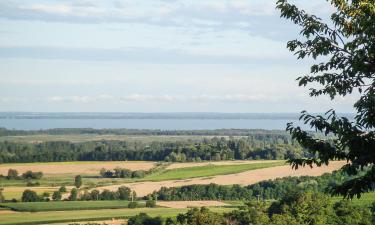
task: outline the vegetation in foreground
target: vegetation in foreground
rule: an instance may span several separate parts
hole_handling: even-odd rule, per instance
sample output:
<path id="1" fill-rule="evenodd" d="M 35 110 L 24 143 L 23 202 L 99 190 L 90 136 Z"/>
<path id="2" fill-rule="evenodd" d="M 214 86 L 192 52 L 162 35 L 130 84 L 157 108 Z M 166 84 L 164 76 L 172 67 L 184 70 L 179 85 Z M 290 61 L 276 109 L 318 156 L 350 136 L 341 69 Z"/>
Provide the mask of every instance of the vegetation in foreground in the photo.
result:
<path id="1" fill-rule="evenodd" d="M 257 224 L 262 225 L 372 225 L 375 221 L 375 203 L 371 208 L 355 205 L 349 201 L 345 200 L 331 204 L 329 196 L 314 192 L 303 192 L 297 191 L 295 192 L 290 192 L 283 197 L 280 201 L 276 201 L 269 205 L 262 202 L 250 202 L 236 210 L 223 214 L 213 212 L 206 208 L 196 209 L 198 208 L 191 209 L 186 213 L 179 214 L 176 218 L 170 218 L 164 219 L 160 217 L 151 217 L 143 213 L 130 218 L 128 225 L 214 225 L 230 225 L 234 224 L 239 225 Z"/>

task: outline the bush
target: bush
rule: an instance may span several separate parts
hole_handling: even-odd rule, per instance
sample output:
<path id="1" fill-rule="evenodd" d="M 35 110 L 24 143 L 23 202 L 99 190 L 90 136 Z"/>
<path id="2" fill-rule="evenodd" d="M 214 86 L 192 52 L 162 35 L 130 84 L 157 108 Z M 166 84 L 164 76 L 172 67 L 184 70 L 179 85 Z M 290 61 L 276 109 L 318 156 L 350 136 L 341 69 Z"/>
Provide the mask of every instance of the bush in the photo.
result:
<path id="1" fill-rule="evenodd" d="M 41 179 L 43 177 L 43 173 L 41 172 L 33 172 L 29 170 L 22 174 L 22 177 L 25 179 Z"/>
<path id="2" fill-rule="evenodd" d="M 146 203 L 146 207 L 151 208 L 157 207 L 156 206 L 156 201 L 154 200 L 147 200 Z"/>
<path id="3" fill-rule="evenodd" d="M 41 199 L 37 194 L 36 192 L 28 189 L 26 189 L 23 193 L 21 198 L 22 202 L 34 202 L 41 201 Z"/>
<path id="4" fill-rule="evenodd" d="M 141 170 L 136 170 L 138 171 L 133 171 L 132 176 L 132 178 L 143 178 L 145 175 L 145 171 Z"/>
<path id="5" fill-rule="evenodd" d="M 135 202 L 131 202 L 128 204 L 128 208 L 137 208 L 138 204 L 138 203 L 134 201 Z"/>
<path id="6" fill-rule="evenodd" d="M 59 192 L 62 193 L 66 193 L 67 191 L 66 187 L 65 186 L 61 186 L 59 189 Z"/>
<path id="7" fill-rule="evenodd" d="M 9 169 L 8 172 L 7 179 L 17 179 L 18 177 L 18 171 L 14 169 Z"/>
<path id="8" fill-rule="evenodd" d="M 57 191 L 53 192 L 52 198 L 54 201 L 58 201 L 61 200 L 62 196 L 60 191 Z"/>
<path id="9" fill-rule="evenodd" d="M 151 217 L 148 215 L 144 213 L 141 213 L 137 215 L 129 218 L 128 223 L 128 225 L 162 225 L 163 223 L 163 219 L 162 221 L 161 217 Z"/>
<path id="10" fill-rule="evenodd" d="M 40 183 L 38 182 L 33 182 L 29 180 L 28 179 L 26 186 L 31 187 L 40 186 Z"/>

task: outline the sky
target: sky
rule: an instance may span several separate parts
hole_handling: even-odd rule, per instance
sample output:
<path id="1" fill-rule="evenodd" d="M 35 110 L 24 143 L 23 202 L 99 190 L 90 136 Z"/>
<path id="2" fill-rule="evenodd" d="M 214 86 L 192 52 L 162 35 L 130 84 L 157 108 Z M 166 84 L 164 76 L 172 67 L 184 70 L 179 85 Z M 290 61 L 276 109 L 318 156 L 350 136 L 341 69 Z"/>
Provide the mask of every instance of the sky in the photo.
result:
<path id="1" fill-rule="evenodd" d="M 1 0 L 0 5 L 0 111 L 67 112 L 255 112 L 299 112 L 305 109 L 311 112 L 323 112 L 333 108 L 340 112 L 352 112 L 353 99 L 340 98 L 332 102 L 327 97 L 313 98 L 308 97 L 308 89 L 299 87 L 294 79 L 308 73 L 312 61 L 299 61 L 286 48 L 287 41 L 298 37 L 299 30 L 294 24 L 280 17 L 275 7 L 275 0 L 108 0 L 104 1 L 94 0 Z M 325 0 L 295 0 L 294 3 L 312 13 L 325 17 L 333 10 Z"/>

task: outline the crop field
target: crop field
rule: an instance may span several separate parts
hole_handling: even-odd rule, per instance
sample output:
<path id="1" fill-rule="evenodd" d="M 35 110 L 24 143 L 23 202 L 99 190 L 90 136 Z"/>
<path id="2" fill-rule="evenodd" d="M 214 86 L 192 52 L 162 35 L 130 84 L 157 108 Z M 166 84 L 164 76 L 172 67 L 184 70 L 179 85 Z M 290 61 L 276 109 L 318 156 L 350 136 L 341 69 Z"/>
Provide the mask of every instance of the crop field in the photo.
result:
<path id="1" fill-rule="evenodd" d="M 277 162 L 268 162 L 248 164 L 232 165 L 212 165 L 192 167 L 188 167 L 169 170 L 163 171 L 159 173 L 154 173 L 144 178 L 144 180 L 151 181 L 176 180 L 186 179 L 200 177 L 207 177 L 219 175 L 233 174 L 242 172 L 247 171 L 259 169 L 272 167 L 285 165 L 285 161 L 281 161 Z"/>
<path id="2" fill-rule="evenodd" d="M 61 211 L 37 212 L 23 212 L 3 214 L 1 215 L 0 224 L 14 225 L 33 224 L 42 224 L 63 222 L 76 221 L 87 221 L 102 220 L 106 220 L 114 218 L 124 218 L 139 214 L 140 212 L 146 213 L 152 216 L 173 217 L 180 213 L 183 213 L 187 211 L 187 209 L 161 208 L 137 208 L 135 209 L 111 209 L 89 210 Z M 214 212 L 222 213 L 231 211 L 233 209 L 225 208 L 211 208 Z"/>
<path id="3" fill-rule="evenodd" d="M 155 166 L 155 162 L 135 161 L 81 161 L 77 162 L 59 162 L 37 163 L 18 163 L 4 164 L 0 164 L 0 174 L 6 175 L 9 169 L 16 169 L 20 174 L 28 170 L 37 171 L 43 172 L 45 176 L 55 176 L 59 175 L 63 176 L 68 175 L 78 175 L 76 174 L 85 175 L 94 175 L 98 176 L 101 168 L 112 169 L 119 167 L 128 169 L 133 170 L 146 170 L 150 169 Z"/>
<path id="4" fill-rule="evenodd" d="M 0 203 L 0 207 L 8 208 L 15 211 L 24 212 L 31 212 L 54 211 L 62 211 L 79 210 L 102 209 L 114 209 L 127 208 L 129 201 L 116 201 L 59 201 L 52 202 L 54 201 L 48 202 L 29 202 L 7 203 Z M 139 207 L 144 207 L 146 203 L 142 202 L 138 202 Z"/>

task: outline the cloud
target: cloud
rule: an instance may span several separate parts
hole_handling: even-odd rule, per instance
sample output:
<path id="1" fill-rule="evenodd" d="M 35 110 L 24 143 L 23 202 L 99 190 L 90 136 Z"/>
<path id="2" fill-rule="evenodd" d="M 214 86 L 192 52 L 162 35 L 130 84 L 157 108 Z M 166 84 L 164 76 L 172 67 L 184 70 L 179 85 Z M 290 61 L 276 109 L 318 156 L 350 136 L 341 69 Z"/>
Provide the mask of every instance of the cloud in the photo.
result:
<path id="1" fill-rule="evenodd" d="M 182 27 L 223 30 L 228 30 L 238 29 L 256 35 L 277 39 L 287 36 L 291 31 L 295 29 L 293 25 L 283 22 L 279 19 L 279 14 L 275 9 L 275 1 L 247 0 L 216 0 L 194 1 L 150 1 L 146 0 L 128 1 L 82 1 L 78 2 L 74 1 L 16 1 L 12 0 L 0 3 L 0 18 L 4 18 L 14 20 L 36 20 L 48 22 L 81 23 L 137 23 L 167 27 Z"/>

